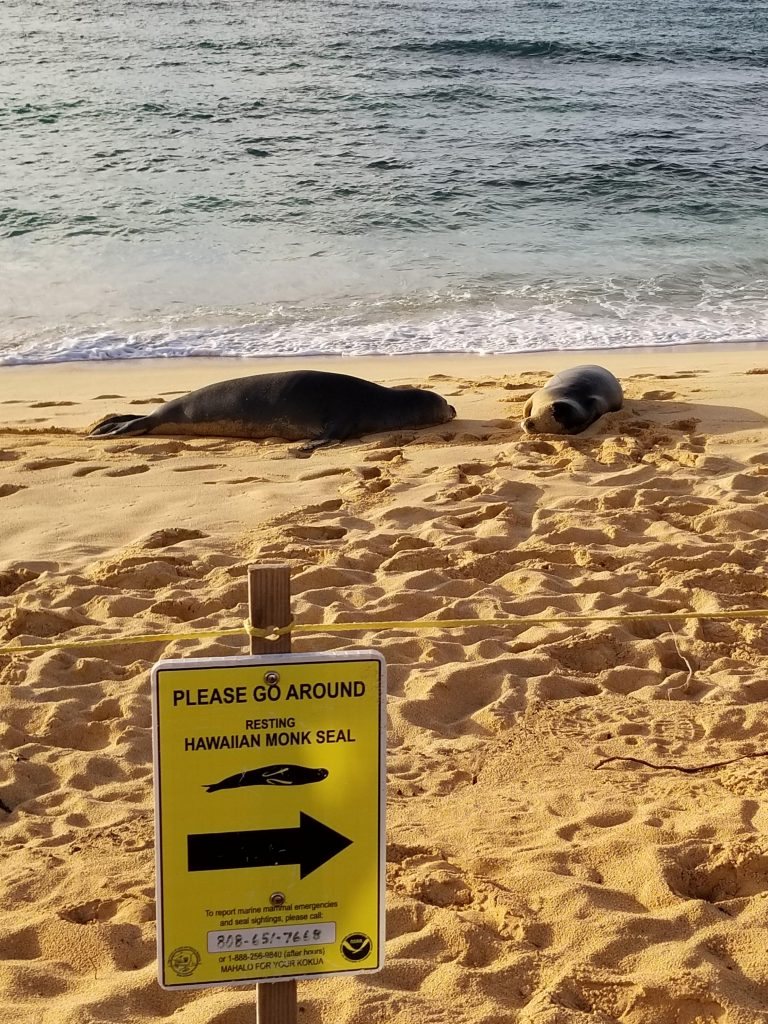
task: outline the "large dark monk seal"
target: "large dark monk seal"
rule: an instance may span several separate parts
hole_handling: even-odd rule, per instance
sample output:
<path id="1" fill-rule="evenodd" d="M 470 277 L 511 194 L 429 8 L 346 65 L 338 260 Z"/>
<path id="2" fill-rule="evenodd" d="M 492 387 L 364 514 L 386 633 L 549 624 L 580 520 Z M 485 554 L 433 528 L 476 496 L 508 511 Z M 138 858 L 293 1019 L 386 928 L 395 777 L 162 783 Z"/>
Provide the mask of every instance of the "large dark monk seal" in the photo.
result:
<path id="1" fill-rule="evenodd" d="M 583 365 L 554 374 L 544 387 L 534 393 L 525 405 L 522 426 L 526 433 L 574 434 L 582 432 L 606 412 L 621 409 L 623 402 L 623 393 L 620 383 L 612 373 L 598 365 Z"/>
<path id="2" fill-rule="evenodd" d="M 212 384 L 166 403 L 147 416 L 112 415 L 97 423 L 89 432 L 90 437 L 129 437 L 148 434 L 188 434 L 257 438 L 277 437 L 289 440 L 308 440 L 297 451 L 304 452 L 366 434 L 395 429 L 416 428 L 445 423 L 456 417 L 455 409 L 436 393 L 416 388 L 390 388 L 348 375 L 312 370 L 300 370 L 250 376 Z"/>

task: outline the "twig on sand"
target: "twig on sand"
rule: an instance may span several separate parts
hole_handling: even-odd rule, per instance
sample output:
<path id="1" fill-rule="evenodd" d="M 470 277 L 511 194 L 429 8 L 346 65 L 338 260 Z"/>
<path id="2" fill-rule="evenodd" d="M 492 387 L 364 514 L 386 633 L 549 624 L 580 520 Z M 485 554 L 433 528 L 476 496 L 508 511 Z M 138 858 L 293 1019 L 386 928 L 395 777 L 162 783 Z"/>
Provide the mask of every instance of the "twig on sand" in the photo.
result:
<path id="1" fill-rule="evenodd" d="M 668 689 L 666 695 L 669 701 L 671 693 L 678 690 L 685 694 L 688 692 L 688 687 L 692 680 L 694 671 L 690 661 L 682 654 L 678 641 L 677 634 L 668 620 L 667 625 L 672 635 L 677 653 L 680 658 L 688 668 L 688 676 L 682 683 Z"/>
<path id="2" fill-rule="evenodd" d="M 656 764 L 637 757 L 627 756 L 613 756 L 602 759 L 593 766 L 593 770 L 598 769 L 604 765 L 614 761 L 627 761 L 637 763 L 658 770 L 673 770 L 688 774 L 693 774 L 704 771 L 725 766 L 753 758 L 768 757 L 768 751 L 761 751 L 725 760 L 689 767 L 672 764 Z"/>

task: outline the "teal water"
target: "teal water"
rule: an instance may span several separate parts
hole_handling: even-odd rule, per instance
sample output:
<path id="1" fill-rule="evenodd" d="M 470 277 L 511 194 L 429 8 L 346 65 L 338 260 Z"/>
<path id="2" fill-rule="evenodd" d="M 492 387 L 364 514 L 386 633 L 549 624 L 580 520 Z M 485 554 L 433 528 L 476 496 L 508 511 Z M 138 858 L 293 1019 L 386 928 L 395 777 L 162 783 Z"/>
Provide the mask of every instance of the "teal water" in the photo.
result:
<path id="1" fill-rule="evenodd" d="M 653 5 L 582 0 L 406 0 L 352 3 L 299 0 L 4 0 L 0 19 L 0 363 L 158 356 L 494 352 L 766 340 L 768 336 L 768 4 L 762 0 L 703 3 L 663 0 Z"/>

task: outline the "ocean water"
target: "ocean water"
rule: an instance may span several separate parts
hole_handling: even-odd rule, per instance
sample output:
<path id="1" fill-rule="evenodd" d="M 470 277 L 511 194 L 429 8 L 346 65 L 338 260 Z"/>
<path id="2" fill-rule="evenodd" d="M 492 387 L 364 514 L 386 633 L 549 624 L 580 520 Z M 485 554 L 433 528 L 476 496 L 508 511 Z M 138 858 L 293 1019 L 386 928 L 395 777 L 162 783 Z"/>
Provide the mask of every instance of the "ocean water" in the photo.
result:
<path id="1" fill-rule="evenodd" d="M 611 0 L 58 0 L 3 0 L 0 14 L 0 364 L 188 355 L 263 356 L 314 354 L 484 353 L 768 340 L 768 7 L 766 0 L 659 0 L 655 4 Z"/>

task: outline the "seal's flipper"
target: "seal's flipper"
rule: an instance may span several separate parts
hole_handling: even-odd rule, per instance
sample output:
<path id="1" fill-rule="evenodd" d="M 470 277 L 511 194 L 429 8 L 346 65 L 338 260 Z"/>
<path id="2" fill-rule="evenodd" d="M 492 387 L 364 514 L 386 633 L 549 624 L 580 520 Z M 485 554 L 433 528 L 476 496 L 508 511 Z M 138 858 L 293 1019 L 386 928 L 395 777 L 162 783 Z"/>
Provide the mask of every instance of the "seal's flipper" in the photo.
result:
<path id="1" fill-rule="evenodd" d="M 321 447 L 327 447 L 342 443 L 340 438 L 330 437 L 327 435 L 316 440 L 307 442 L 296 448 L 292 449 L 292 453 L 298 457 L 305 457 L 310 455 L 317 449 Z"/>
<path id="2" fill-rule="evenodd" d="M 353 436 L 354 432 L 354 427 L 348 416 L 329 425 L 322 435 L 317 439 L 307 442 L 292 450 L 297 457 L 307 456 L 320 447 L 327 447 L 341 443 Z"/>
<path id="3" fill-rule="evenodd" d="M 111 415 L 95 425 L 89 432 L 88 437 L 140 436 L 148 433 L 153 424 L 148 416 L 123 415 Z"/>
<path id="4" fill-rule="evenodd" d="M 594 421 L 594 417 L 590 417 L 582 404 L 570 399 L 557 399 L 552 406 L 552 412 L 556 421 L 566 433 L 577 433 L 582 431 Z"/>

